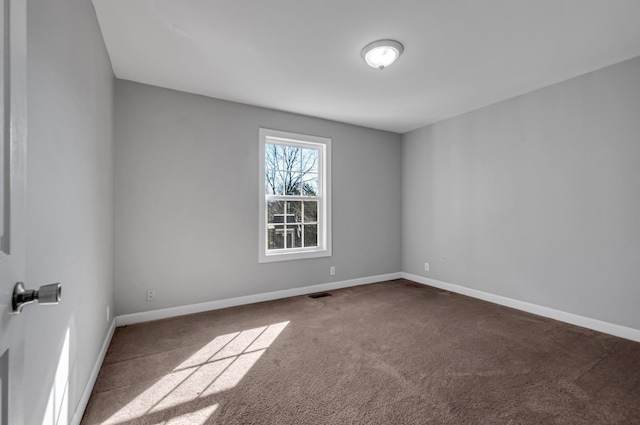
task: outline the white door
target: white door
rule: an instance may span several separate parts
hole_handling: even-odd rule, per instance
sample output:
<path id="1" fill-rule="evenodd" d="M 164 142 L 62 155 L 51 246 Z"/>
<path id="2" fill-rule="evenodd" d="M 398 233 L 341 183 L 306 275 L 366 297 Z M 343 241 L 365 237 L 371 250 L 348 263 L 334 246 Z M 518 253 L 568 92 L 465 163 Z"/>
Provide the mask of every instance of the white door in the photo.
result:
<path id="1" fill-rule="evenodd" d="M 2 103 L 0 107 L 0 311 L 0 425 L 18 425 L 23 423 L 24 399 L 22 392 L 22 385 L 24 350 L 24 325 L 23 316 L 28 313 L 27 309 L 20 315 L 12 315 L 12 296 L 15 282 L 24 281 L 25 271 L 25 223 L 26 125 L 26 0 L 0 0 L 0 92 L 2 92 Z"/>

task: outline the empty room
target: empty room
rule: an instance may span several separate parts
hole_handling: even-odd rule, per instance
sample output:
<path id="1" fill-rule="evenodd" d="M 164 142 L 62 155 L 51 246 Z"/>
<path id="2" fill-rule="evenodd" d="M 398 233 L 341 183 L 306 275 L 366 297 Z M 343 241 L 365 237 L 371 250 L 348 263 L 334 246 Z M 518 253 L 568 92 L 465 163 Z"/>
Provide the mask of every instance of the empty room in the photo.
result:
<path id="1" fill-rule="evenodd" d="M 275 424 L 640 424 L 640 56 L 640 2 L 633 0 L 222 1 L 218 0 L 3 0 L 3 130 L 0 233 L 0 425 Z"/>

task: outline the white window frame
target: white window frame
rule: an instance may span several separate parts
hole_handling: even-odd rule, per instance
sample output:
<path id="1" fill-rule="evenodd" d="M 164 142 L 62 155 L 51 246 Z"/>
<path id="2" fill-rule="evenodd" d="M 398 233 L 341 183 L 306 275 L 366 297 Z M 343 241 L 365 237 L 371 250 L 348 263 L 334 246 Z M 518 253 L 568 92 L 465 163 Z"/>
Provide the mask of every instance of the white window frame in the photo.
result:
<path id="1" fill-rule="evenodd" d="M 306 135 L 263 128 L 259 128 L 259 259 L 260 263 L 327 257 L 332 255 L 331 228 L 331 138 Z M 318 177 L 318 222 L 317 247 L 309 247 L 268 250 L 267 223 L 267 199 L 272 196 L 265 193 L 265 144 L 275 144 L 313 148 L 319 150 Z M 303 197 L 292 196 L 290 200 L 304 200 Z"/>

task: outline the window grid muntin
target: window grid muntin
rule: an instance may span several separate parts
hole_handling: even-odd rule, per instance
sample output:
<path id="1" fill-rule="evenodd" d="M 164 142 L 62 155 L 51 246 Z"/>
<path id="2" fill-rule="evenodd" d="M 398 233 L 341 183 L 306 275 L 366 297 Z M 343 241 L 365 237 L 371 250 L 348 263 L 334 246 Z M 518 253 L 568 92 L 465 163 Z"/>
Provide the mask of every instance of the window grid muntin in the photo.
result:
<path id="1" fill-rule="evenodd" d="M 266 215 L 265 222 L 266 224 L 265 229 L 266 233 L 265 237 L 266 251 L 270 254 L 276 252 L 291 252 L 295 250 L 303 251 L 314 250 L 321 248 L 318 242 L 321 229 L 320 206 L 320 197 L 296 197 L 272 195 L 266 195 L 266 202 L 267 208 L 265 208 Z M 284 248 L 269 248 L 269 231 L 278 226 L 284 226 Z M 283 222 L 269 221 L 269 201 L 284 201 L 283 212 Z M 293 228 L 297 227 L 301 227 L 301 247 L 287 247 L 288 237 L 287 235 L 289 227 Z M 291 202 L 301 202 L 301 214 L 300 212 L 301 222 L 288 222 L 288 204 Z M 307 226 L 316 226 L 316 245 L 309 246 L 305 246 L 305 230 Z M 305 220 L 305 202 L 313 202 L 316 201 L 316 220 Z"/>

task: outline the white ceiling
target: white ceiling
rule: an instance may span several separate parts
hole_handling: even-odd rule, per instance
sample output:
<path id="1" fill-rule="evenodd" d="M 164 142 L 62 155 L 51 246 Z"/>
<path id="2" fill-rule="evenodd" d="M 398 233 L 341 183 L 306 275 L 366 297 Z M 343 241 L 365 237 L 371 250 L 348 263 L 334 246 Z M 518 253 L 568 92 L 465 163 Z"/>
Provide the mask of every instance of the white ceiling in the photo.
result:
<path id="1" fill-rule="evenodd" d="M 401 133 L 640 55 L 640 0 L 225 0 L 93 0 L 116 77 L 206 96 Z M 404 44 L 405 52 L 396 63 L 381 72 L 367 67 L 359 54 L 367 43 L 382 38 L 393 38 Z"/>

